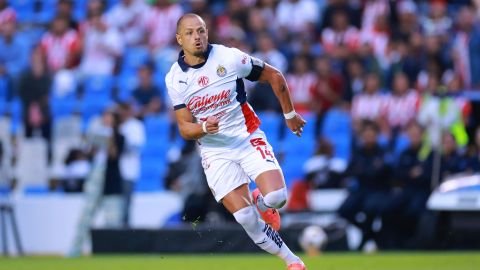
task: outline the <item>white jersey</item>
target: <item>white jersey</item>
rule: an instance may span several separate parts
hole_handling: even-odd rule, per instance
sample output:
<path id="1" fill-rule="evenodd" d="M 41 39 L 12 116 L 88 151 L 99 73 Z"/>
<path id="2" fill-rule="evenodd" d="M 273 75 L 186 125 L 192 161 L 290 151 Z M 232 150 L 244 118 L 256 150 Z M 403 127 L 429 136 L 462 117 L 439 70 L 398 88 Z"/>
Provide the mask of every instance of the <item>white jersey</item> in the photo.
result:
<path id="1" fill-rule="evenodd" d="M 173 64 L 165 79 L 171 101 L 175 110 L 183 108 L 187 108 L 195 118 L 198 123 L 202 123 L 210 116 L 215 116 L 219 118 L 219 132 L 215 134 L 208 134 L 198 140 L 202 150 L 226 150 L 235 148 L 248 138 L 260 125 L 260 121 L 247 101 L 243 78 L 257 81 L 264 66 L 263 62 L 244 53 L 237 49 L 214 44 L 208 46 L 206 54 L 206 62 L 190 67 L 183 59 L 184 55 L 181 51 L 177 62 Z"/>

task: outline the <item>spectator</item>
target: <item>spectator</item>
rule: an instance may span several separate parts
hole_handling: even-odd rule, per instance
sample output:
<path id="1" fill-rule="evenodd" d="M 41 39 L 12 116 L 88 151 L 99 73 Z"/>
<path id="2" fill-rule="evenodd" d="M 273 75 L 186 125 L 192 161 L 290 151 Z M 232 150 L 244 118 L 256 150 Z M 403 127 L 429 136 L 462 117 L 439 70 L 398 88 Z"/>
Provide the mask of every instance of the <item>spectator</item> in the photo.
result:
<path id="1" fill-rule="evenodd" d="M 154 68 L 149 65 L 144 65 L 138 69 L 139 86 L 133 91 L 132 95 L 133 101 L 137 109 L 136 116 L 143 119 L 146 115 L 159 113 L 163 108 L 163 103 L 160 90 L 153 82 L 152 75 L 152 69 Z"/>
<path id="2" fill-rule="evenodd" d="M 262 17 L 265 22 L 265 26 L 269 32 L 275 32 L 278 28 L 278 23 L 275 17 L 277 1 L 275 0 L 258 0 L 256 6 L 260 11 Z"/>
<path id="3" fill-rule="evenodd" d="M 436 35 L 441 36 L 446 39 L 449 32 L 453 25 L 452 20 L 447 14 L 447 6 L 446 1 L 442 0 L 436 0 L 430 2 L 429 9 L 429 13 L 426 17 L 422 18 L 422 28 L 423 32 L 427 35 Z"/>
<path id="4" fill-rule="evenodd" d="M 331 72 L 329 59 L 325 57 L 318 57 L 315 61 L 316 82 L 310 87 L 311 98 L 310 103 L 311 112 L 312 111 L 316 114 L 315 129 L 315 135 L 317 136 L 321 134 L 324 118 L 328 111 L 334 106 L 337 106 L 342 96 L 342 90 L 343 86 L 341 77 Z"/>
<path id="5" fill-rule="evenodd" d="M 361 93 L 364 88 L 364 67 L 360 59 L 356 58 L 352 58 L 347 61 L 346 66 L 346 75 L 344 76 L 344 80 L 343 87 L 344 85 L 343 96 L 343 100 L 350 104 L 355 96 Z"/>
<path id="6" fill-rule="evenodd" d="M 122 0 L 114 5 L 105 15 L 105 23 L 111 27 L 115 28 L 122 34 L 123 40 L 126 46 L 130 46 L 139 45 L 143 40 L 145 32 L 144 25 L 141 23 L 144 17 L 149 8 L 142 0 Z"/>
<path id="7" fill-rule="evenodd" d="M 276 68 L 282 72 L 282 73 L 287 71 L 288 65 L 287 59 L 285 57 L 276 47 L 274 41 L 271 36 L 265 33 L 259 33 L 257 36 L 257 51 L 253 55 L 253 56 L 262 60 L 268 63 Z"/>
<path id="8" fill-rule="evenodd" d="M 338 11 L 346 12 L 353 26 L 359 29 L 361 25 L 362 13 L 363 6 L 361 2 L 354 2 L 346 0 L 335 0 L 333 1 L 325 1 L 327 2 L 323 9 L 321 17 L 321 23 L 319 27 L 321 33 L 325 28 L 332 26 L 332 21 L 333 14 Z"/>
<path id="9" fill-rule="evenodd" d="M 384 202 L 389 198 L 391 185 L 390 180 L 390 166 L 386 163 L 385 152 L 378 144 L 379 127 L 373 122 L 365 120 L 360 131 L 362 143 L 355 151 L 348 167 L 346 174 L 356 179 L 356 185 L 349 191 L 349 195 L 338 210 L 339 215 L 357 227 L 362 231 L 363 237 L 358 249 L 361 250 L 369 240 L 378 240 L 376 234 L 372 228 L 374 218 L 383 215 L 386 210 Z M 364 213 L 365 217 L 362 223 L 357 218 L 358 213 Z"/>
<path id="10" fill-rule="evenodd" d="M 453 98 L 456 102 L 461 111 L 462 121 L 466 127 L 470 121 L 470 117 L 472 110 L 472 105 L 469 99 L 463 95 L 463 87 L 461 79 L 459 75 L 454 73 L 450 71 L 446 71 L 442 79 L 445 83 L 447 87 L 447 93 L 449 97 Z"/>
<path id="11" fill-rule="evenodd" d="M 375 17 L 374 23 L 373 27 L 362 27 L 361 32 L 360 40 L 361 46 L 360 51 L 361 55 L 365 56 L 372 55 L 375 57 L 376 61 L 383 70 L 387 70 L 389 66 L 388 55 L 388 50 L 387 50 L 390 39 L 390 27 L 388 23 L 388 17 L 382 14 Z M 370 3 L 378 2 L 380 3 L 384 1 L 377 0 L 369 2 Z"/>
<path id="12" fill-rule="evenodd" d="M 123 190 L 124 204 L 122 221 L 124 227 L 129 227 L 129 218 L 131 198 L 136 182 L 140 176 L 141 160 L 140 155 L 146 139 L 145 130 L 143 123 L 134 117 L 132 107 L 127 103 L 121 103 L 118 108 L 121 122 L 119 129 L 120 134 L 124 136 L 124 145 L 123 150 L 120 154 L 120 158 L 119 162 L 120 170 L 123 181 Z"/>
<path id="13" fill-rule="evenodd" d="M 220 40 L 227 40 L 233 36 L 239 36 L 234 32 L 244 32 L 244 30 L 248 29 L 247 26 L 248 12 L 247 7 L 242 1 L 232 0 L 228 0 L 226 4 L 226 8 L 217 18 L 215 23 L 217 35 Z M 234 46 L 233 44 L 229 46 Z"/>
<path id="14" fill-rule="evenodd" d="M 74 17 L 73 12 L 73 6 L 74 2 L 70 0 L 59 0 L 57 3 L 57 7 L 56 12 L 57 12 L 56 16 L 66 18 L 68 22 L 69 28 L 73 30 L 78 30 L 78 24 Z"/>
<path id="15" fill-rule="evenodd" d="M 425 158 L 431 150 L 438 150 L 441 144 L 442 138 L 442 134 L 446 131 L 452 132 L 458 144 L 464 147 L 468 141 L 468 137 L 465 130 L 461 116 L 461 110 L 457 103 L 452 98 L 447 96 L 444 88 L 437 87 L 432 94 L 426 94 L 422 100 L 417 118 L 420 124 L 426 127 L 426 141 L 421 155 Z M 434 86 L 436 83 L 433 81 L 438 81 L 435 76 L 431 75 L 429 79 L 433 83 L 428 83 Z"/>
<path id="16" fill-rule="evenodd" d="M 6 24 L 7 22 L 14 23 L 16 22 L 17 15 L 15 10 L 13 8 L 9 7 L 8 1 L 6 0 L 0 0 L 0 27 Z"/>
<path id="17" fill-rule="evenodd" d="M 155 53 L 160 50 L 171 45 L 176 32 L 176 25 L 177 21 L 183 13 L 183 10 L 179 3 L 173 3 L 168 0 L 156 0 L 152 8 L 145 14 L 144 21 L 144 25 L 145 31 L 150 34 L 147 37 L 147 43 L 152 53 Z"/>
<path id="18" fill-rule="evenodd" d="M 414 32 L 419 32 L 420 28 L 418 23 L 417 10 L 417 6 L 414 1 L 410 0 L 399 0 L 401 1 L 396 1 L 396 5 L 393 6 L 396 10 L 396 16 L 398 20 L 394 25 L 393 33 L 392 35 L 395 39 L 399 39 L 404 41 L 408 41 L 410 39 L 410 35 Z"/>
<path id="19" fill-rule="evenodd" d="M 10 89 L 17 94 L 20 74 L 24 72 L 28 65 L 28 61 L 30 49 L 25 40 L 18 35 L 16 31 L 16 25 L 15 21 L 7 21 L 1 26 L 0 47 L 0 78 L 3 77 L 9 81 Z M 10 97 L 13 96 L 14 93 L 10 93 Z"/>
<path id="20" fill-rule="evenodd" d="M 378 75 L 374 73 L 367 74 L 365 81 L 365 85 L 364 92 L 355 96 L 352 103 L 352 107 L 351 114 L 353 122 L 353 126 L 355 130 L 360 130 L 360 127 L 363 120 L 370 120 L 378 123 L 382 122 L 380 120 L 385 104 L 385 99 L 384 95 L 380 94 L 379 91 L 380 83 Z"/>
<path id="21" fill-rule="evenodd" d="M 40 46 L 44 61 L 46 62 L 48 72 L 55 73 L 62 69 L 69 69 L 75 67 L 78 63 L 81 43 L 77 31 L 69 29 L 69 20 L 63 17 L 55 17 L 52 22 L 49 31 L 43 35 L 40 42 Z"/>
<path id="22" fill-rule="evenodd" d="M 480 173 L 480 127 L 476 127 L 473 143 L 470 145 L 468 153 L 467 151 L 468 157 L 468 168 L 470 172 L 475 173 Z"/>
<path id="23" fill-rule="evenodd" d="M 410 88 L 408 78 L 405 73 L 396 73 L 394 77 L 392 89 L 393 93 L 386 96 L 385 103 L 385 112 L 388 128 L 394 132 L 394 136 L 404 129 L 416 116 L 420 100 L 417 92 Z"/>
<path id="24" fill-rule="evenodd" d="M 51 77 L 47 72 L 46 68 L 42 59 L 41 50 L 38 48 L 33 51 L 31 58 L 31 69 L 25 73 L 20 80 L 19 85 L 19 96 L 22 102 L 23 114 L 23 121 L 25 129 L 25 136 L 28 138 L 33 137 L 40 133 L 42 137 L 47 140 L 48 148 L 48 156 L 51 161 L 51 129 L 52 123 L 51 119 L 49 97 L 51 82 Z"/>
<path id="25" fill-rule="evenodd" d="M 475 15 L 474 11 L 471 7 L 465 6 L 460 9 L 457 16 L 457 31 L 454 37 L 452 49 L 455 70 L 461 77 L 464 85 L 467 89 L 472 87 L 475 88 L 480 88 L 480 76 L 476 76 L 480 73 L 480 27 L 475 22 Z"/>
<path id="26" fill-rule="evenodd" d="M 100 75 L 111 75 L 114 73 L 117 59 L 120 57 L 123 51 L 123 43 L 122 38 L 117 29 L 106 25 L 100 12 L 90 13 L 87 22 L 81 26 L 84 46 L 82 60 L 80 66 L 81 73 L 85 76 Z"/>
<path id="27" fill-rule="evenodd" d="M 123 149 L 125 140 L 119 131 L 119 116 L 114 111 L 106 110 L 100 117 L 90 122 L 87 132 L 88 145 L 92 159 L 92 165 L 84 186 L 85 198 L 85 202 L 77 225 L 76 232 L 69 254 L 70 257 L 77 257 L 82 255 L 83 246 L 85 241 L 89 240 L 89 231 L 97 210 L 102 209 L 105 215 L 105 228 L 118 228 L 121 226 L 123 201 L 122 198 L 122 181 L 119 168 L 119 156 Z"/>
<path id="28" fill-rule="evenodd" d="M 276 13 L 277 17 L 276 18 L 280 27 L 287 30 L 287 32 L 294 34 L 301 34 L 313 37 L 315 26 L 319 19 L 319 10 L 318 6 L 316 2 L 312 0 L 281 0 L 277 8 Z"/>
<path id="29" fill-rule="evenodd" d="M 459 152 L 458 145 L 454 136 L 451 132 L 445 131 L 442 136 L 442 151 L 441 155 L 440 176 L 440 181 L 444 181 L 450 176 L 457 174 L 464 173 L 468 168 L 469 163 L 467 159 L 464 155 Z"/>
<path id="30" fill-rule="evenodd" d="M 344 160 L 333 156 L 334 152 L 333 146 L 326 138 L 319 138 L 317 149 L 313 157 L 307 160 L 303 166 L 303 169 L 306 175 L 305 179 L 308 183 L 310 189 L 320 189 L 339 188 L 343 187 L 342 178 L 347 168 L 348 163 Z"/>
<path id="31" fill-rule="evenodd" d="M 70 193 L 76 193 L 83 192 L 83 186 L 86 179 L 91 169 L 91 165 L 87 155 L 80 149 L 71 149 L 68 154 L 64 162 L 65 167 L 60 180 L 60 184 L 65 192 Z"/>
<path id="32" fill-rule="evenodd" d="M 310 88 L 314 85 L 315 81 L 315 77 L 314 73 L 310 71 L 310 67 L 309 58 L 307 55 L 297 55 L 293 61 L 291 73 L 287 73 L 286 78 L 292 96 L 292 100 L 294 104 L 295 110 L 300 113 L 304 113 L 309 112 L 310 103 L 311 99 Z"/>
<path id="33" fill-rule="evenodd" d="M 390 14 L 390 6 L 388 2 L 388 0 L 372 0 L 366 2 L 363 12 L 361 31 L 370 31 L 375 28 L 375 24 L 376 24 L 379 16 L 389 16 Z"/>
<path id="34" fill-rule="evenodd" d="M 325 28 L 322 32 L 321 37 L 321 41 L 326 53 L 330 56 L 336 59 L 343 60 L 347 58 L 348 56 L 355 55 L 359 46 L 359 38 L 360 34 L 357 28 L 350 24 L 346 11 L 338 10 L 333 14 L 332 23 L 332 27 Z"/>
<path id="35" fill-rule="evenodd" d="M 385 244 L 390 248 L 398 248 L 404 246 L 409 239 L 414 236 L 419 221 L 422 215 L 426 210 L 426 203 L 430 193 L 431 187 L 432 159 L 431 154 L 425 161 L 419 158 L 422 145 L 423 128 L 417 122 L 411 122 L 407 128 L 407 132 L 410 144 L 408 148 L 401 153 L 395 166 L 393 175 L 394 181 L 398 183 L 399 188 L 395 194 L 385 203 L 388 205 L 387 210 L 382 220 L 382 229 L 385 233 L 387 243 Z"/>

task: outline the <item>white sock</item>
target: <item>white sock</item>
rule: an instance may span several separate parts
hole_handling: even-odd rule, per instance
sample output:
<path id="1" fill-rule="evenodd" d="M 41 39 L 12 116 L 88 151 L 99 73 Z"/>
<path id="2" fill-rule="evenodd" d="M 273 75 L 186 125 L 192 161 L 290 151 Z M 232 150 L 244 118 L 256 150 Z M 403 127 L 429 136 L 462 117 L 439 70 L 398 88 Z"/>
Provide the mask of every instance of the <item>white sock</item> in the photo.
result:
<path id="1" fill-rule="evenodd" d="M 251 239 L 261 248 L 266 251 L 279 257 L 285 261 L 287 265 L 301 262 L 300 258 L 293 254 L 283 241 L 278 233 L 274 230 L 260 218 L 258 213 L 252 205 L 239 210 L 233 214 L 236 220 L 245 230 Z"/>
<path id="2" fill-rule="evenodd" d="M 284 206 L 287 200 L 287 191 L 285 187 L 281 189 L 270 192 L 264 196 L 260 195 L 258 199 L 257 204 L 259 208 L 262 212 L 268 210 L 269 208 L 273 208 L 278 209 Z"/>

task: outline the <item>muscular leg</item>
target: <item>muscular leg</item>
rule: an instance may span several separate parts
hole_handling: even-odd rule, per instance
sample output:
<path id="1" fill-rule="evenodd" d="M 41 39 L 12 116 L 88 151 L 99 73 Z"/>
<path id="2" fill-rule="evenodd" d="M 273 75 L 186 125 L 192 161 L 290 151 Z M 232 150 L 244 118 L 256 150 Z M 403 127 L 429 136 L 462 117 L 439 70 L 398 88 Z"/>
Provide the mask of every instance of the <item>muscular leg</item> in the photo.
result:
<path id="1" fill-rule="evenodd" d="M 284 206 L 287 200 L 287 192 L 283 175 L 280 170 L 271 170 L 261 173 L 255 180 L 255 181 L 263 197 L 258 199 L 258 205 L 260 210 L 264 211 L 270 208 L 278 209 Z"/>
<path id="2" fill-rule="evenodd" d="M 300 263 L 301 261 L 298 257 L 293 254 L 283 241 L 278 233 L 274 230 L 260 218 L 258 213 L 252 203 L 249 192 L 248 185 L 245 184 L 238 187 L 229 193 L 222 199 L 222 203 L 229 212 L 232 213 L 236 220 L 245 230 L 251 239 L 262 249 L 283 259 L 287 265 L 295 263 Z"/>

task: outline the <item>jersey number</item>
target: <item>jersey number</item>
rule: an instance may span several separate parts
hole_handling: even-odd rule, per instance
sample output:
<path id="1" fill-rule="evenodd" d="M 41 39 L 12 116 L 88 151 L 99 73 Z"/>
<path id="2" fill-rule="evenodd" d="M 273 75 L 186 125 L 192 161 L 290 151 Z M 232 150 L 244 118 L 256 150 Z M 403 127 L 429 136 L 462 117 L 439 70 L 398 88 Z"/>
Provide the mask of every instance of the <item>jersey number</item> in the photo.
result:
<path id="1" fill-rule="evenodd" d="M 268 157 L 272 159 L 274 159 L 274 157 L 272 153 L 272 152 L 265 148 L 265 149 L 260 148 L 262 147 L 256 147 L 256 150 L 259 151 L 262 156 L 263 159 L 266 159 Z"/>

